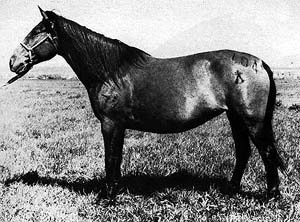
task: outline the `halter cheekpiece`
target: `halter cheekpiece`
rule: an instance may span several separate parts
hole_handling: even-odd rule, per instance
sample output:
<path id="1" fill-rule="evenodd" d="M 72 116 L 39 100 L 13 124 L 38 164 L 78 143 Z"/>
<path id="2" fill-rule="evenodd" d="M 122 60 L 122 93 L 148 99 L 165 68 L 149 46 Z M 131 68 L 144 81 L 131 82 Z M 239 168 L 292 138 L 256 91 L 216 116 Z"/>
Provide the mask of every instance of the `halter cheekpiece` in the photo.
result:
<path id="1" fill-rule="evenodd" d="M 38 42 L 31 47 L 24 44 L 25 43 L 20 42 L 21 46 L 25 48 L 26 50 L 27 52 L 28 50 L 29 63 L 33 63 L 33 56 L 32 56 L 34 51 L 33 50 L 40 45 L 45 41 L 46 41 L 48 38 L 56 50 L 57 52 L 58 50 L 58 49 L 54 41 L 54 40 L 58 38 L 56 37 L 57 36 L 53 37 L 52 37 L 50 33 L 46 33 L 48 34 Z"/>

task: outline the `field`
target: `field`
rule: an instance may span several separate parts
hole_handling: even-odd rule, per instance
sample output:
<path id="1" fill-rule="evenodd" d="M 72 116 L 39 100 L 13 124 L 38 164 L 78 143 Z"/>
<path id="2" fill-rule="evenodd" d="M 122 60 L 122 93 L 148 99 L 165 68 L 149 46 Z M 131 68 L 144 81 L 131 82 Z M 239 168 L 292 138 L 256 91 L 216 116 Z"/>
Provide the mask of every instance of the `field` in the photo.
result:
<path id="1" fill-rule="evenodd" d="M 299 146 L 300 138 L 300 110 L 287 108 L 294 104 L 300 104 L 300 80 L 277 80 L 278 96 L 278 105 L 275 110 L 274 125 L 278 147 L 289 166 L 289 179 L 280 174 L 282 199 L 265 201 L 265 188 L 264 167 L 255 147 L 242 182 L 242 192 L 233 196 L 226 195 L 223 191 L 232 172 L 235 161 L 233 140 L 225 114 L 193 130 L 180 134 L 160 135 L 127 130 L 123 155 L 122 174 L 122 188 L 117 198 L 117 206 L 107 206 L 102 198 L 97 203 L 97 193 L 104 189 L 104 152 L 99 120 L 94 117 L 85 90 L 79 81 L 37 80 L 24 80 L 17 82 L 6 88 L 0 89 L 0 221 L 167 221 L 300 221 L 300 188 L 292 178 L 299 178 L 300 162 Z"/>

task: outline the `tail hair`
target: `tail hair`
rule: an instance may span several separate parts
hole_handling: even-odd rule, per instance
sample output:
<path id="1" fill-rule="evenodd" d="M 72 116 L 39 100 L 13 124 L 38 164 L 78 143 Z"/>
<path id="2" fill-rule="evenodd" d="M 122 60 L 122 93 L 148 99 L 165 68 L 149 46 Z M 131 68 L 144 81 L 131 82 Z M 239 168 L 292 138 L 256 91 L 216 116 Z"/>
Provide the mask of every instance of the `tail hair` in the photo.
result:
<path id="1" fill-rule="evenodd" d="M 275 108 L 276 98 L 276 87 L 275 82 L 273 77 L 273 73 L 270 67 L 263 61 L 262 62 L 263 68 L 267 71 L 269 78 L 270 82 L 270 86 L 268 99 L 266 111 L 266 115 L 265 117 L 267 122 L 271 122 L 273 117 L 273 112 Z"/>
<path id="2" fill-rule="evenodd" d="M 265 126 L 271 128 L 271 133 L 273 134 L 269 137 L 273 140 L 269 142 L 271 146 L 275 147 L 275 140 L 274 133 L 272 129 L 272 125 L 273 113 L 275 108 L 276 98 L 276 87 L 275 82 L 273 77 L 273 73 L 270 67 L 263 61 L 262 62 L 263 68 L 265 69 L 268 74 L 270 82 L 270 86 L 268 99 L 266 111 L 265 120 Z M 272 158 L 274 162 L 279 168 L 280 171 L 286 176 L 287 176 L 287 167 L 282 158 L 278 152 L 277 149 L 271 149 L 275 151 Z"/>

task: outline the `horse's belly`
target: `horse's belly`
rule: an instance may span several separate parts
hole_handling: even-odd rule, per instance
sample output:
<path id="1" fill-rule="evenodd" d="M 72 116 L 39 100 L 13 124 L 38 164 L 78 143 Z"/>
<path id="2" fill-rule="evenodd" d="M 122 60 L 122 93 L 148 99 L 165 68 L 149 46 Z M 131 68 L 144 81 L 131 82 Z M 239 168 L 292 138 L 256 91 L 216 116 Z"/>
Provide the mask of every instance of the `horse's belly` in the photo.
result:
<path id="1" fill-rule="evenodd" d="M 136 117 L 128 122 L 127 127 L 128 128 L 142 131 L 146 131 L 156 133 L 171 133 L 182 132 L 196 127 L 221 114 L 225 109 L 221 107 L 215 108 L 205 107 L 201 107 L 203 108 L 198 107 L 197 109 L 193 109 L 193 112 L 184 112 L 184 110 L 179 111 L 174 110 L 167 113 L 163 112 L 157 113 L 153 109 L 151 113 L 144 113 L 138 117 Z"/>
<path id="2" fill-rule="evenodd" d="M 187 90 L 185 89 L 181 91 L 175 92 L 171 90 L 168 92 L 161 93 L 162 96 L 157 95 L 158 91 L 154 95 L 150 94 L 135 102 L 135 103 L 140 105 L 133 107 L 131 117 L 134 117 L 128 122 L 129 128 L 144 131 L 148 131 L 158 133 L 167 133 L 180 132 L 188 130 L 202 124 L 225 111 L 227 107 L 225 104 L 223 96 L 220 96 L 206 86 L 197 87 Z"/>

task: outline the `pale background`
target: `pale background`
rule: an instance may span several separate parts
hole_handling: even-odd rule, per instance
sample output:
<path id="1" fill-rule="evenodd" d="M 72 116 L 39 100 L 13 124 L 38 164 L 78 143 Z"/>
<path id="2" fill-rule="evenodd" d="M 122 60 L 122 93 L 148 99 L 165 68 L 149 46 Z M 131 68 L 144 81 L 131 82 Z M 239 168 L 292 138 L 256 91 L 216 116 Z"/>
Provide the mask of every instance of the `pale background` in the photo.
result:
<path id="1" fill-rule="evenodd" d="M 201 0 L 197 1 L 187 0 L 132 0 L 124 1 L 105 0 L 97 1 L 53 0 L 49 1 L 21 0 L 0 0 L 0 58 L 1 78 L 8 78 L 13 75 L 8 68 L 8 61 L 14 49 L 26 35 L 41 19 L 37 5 L 46 10 L 53 10 L 57 13 L 104 35 L 108 37 L 115 38 L 145 51 L 156 57 L 171 57 L 185 55 L 205 51 L 221 49 L 232 49 L 251 53 L 263 59 L 272 67 L 300 67 L 300 1 L 294 0 L 266 0 L 255 0 L 251 1 L 239 0 L 222 1 L 218 0 Z M 37 66 L 55 67 L 67 66 L 66 62 L 58 56 L 53 59 Z"/>

